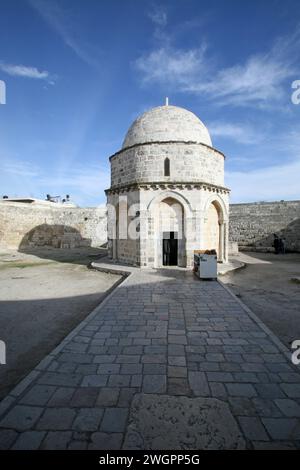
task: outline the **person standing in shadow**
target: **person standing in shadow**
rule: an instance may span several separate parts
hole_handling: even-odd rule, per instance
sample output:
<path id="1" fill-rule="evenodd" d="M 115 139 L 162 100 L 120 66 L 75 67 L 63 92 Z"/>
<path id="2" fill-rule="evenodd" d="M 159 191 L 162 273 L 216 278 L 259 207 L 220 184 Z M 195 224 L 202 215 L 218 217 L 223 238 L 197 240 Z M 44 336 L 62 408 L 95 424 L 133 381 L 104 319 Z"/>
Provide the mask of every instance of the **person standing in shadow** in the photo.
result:
<path id="1" fill-rule="evenodd" d="M 279 241 L 279 253 L 281 254 L 285 254 L 286 250 L 286 245 L 285 240 L 284 238 L 280 238 Z"/>
<path id="2" fill-rule="evenodd" d="M 279 248 L 280 242 L 279 238 L 277 234 L 274 234 L 274 238 L 273 245 L 275 252 L 275 254 L 279 254 Z"/>

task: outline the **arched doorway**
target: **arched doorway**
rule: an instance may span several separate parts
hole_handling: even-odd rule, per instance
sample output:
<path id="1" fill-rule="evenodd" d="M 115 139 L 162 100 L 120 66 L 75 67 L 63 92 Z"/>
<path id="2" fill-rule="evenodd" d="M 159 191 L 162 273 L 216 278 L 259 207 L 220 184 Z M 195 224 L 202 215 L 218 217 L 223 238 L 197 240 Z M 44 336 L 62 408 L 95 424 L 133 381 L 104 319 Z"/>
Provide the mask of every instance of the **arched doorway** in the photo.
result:
<path id="1" fill-rule="evenodd" d="M 157 203 L 154 214 L 154 220 L 156 244 L 156 252 L 155 256 L 156 260 L 156 266 L 185 266 L 186 261 L 184 231 L 184 209 L 181 203 L 171 197 L 167 197 Z"/>
<path id="2" fill-rule="evenodd" d="M 218 261 L 223 261 L 224 251 L 224 241 L 223 218 L 223 214 L 222 209 L 220 205 L 217 201 L 212 201 L 209 205 L 207 209 L 205 220 L 204 235 L 204 243 L 205 249 L 210 250 L 215 250 L 217 254 Z"/>

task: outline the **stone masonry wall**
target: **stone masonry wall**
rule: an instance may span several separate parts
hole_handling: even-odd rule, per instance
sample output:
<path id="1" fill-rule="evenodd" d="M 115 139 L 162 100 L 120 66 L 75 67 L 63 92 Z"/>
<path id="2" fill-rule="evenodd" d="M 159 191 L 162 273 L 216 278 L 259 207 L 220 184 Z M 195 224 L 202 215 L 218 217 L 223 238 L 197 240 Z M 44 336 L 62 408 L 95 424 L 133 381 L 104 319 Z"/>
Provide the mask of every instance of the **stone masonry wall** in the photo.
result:
<path id="1" fill-rule="evenodd" d="M 276 233 L 281 237 L 285 238 L 287 250 L 300 252 L 300 201 L 281 201 L 281 202 L 237 204 L 230 204 L 229 229 L 229 237 L 230 241 L 238 243 L 240 250 L 257 251 L 273 251 L 273 234 Z"/>
<path id="2" fill-rule="evenodd" d="M 20 249 L 18 248 L 50 246 L 56 248 L 74 248 L 82 246 L 89 246 L 96 247 L 101 245 L 107 241 L 107 220 L 105 208 L 78 208 L 57 206 L 53 205 L 53 207 L 44 205 L 7 202 L 0 202 L 0 247 L 5 248 Z"/>
<path id="3" fill-rule="evenodd" d="M 68 248 L 82 246 L 99 246 L 107 241 L 107 223 L 106 210 L 102 208 L 76 208 L 40 206 L 33 204 L 10 203 L 0 201 L 0 248 L 10 248 L 17 249 L 21 245 L 25 247 L 44 246 L 63 247 Z M 231 243 L 237 242 L 240 250 L 267 251 L 272 250 L 273 232 L 285 237 L 288 251 L 300 251 L 300 201 L 287 201 L 283 202 L 236 204 L 230 204 L 229 231 L 229 239 Z"/>
<path id="4" fill-rule="evenodd" d="M 172 143 L 155 143 L 140 145 L 133 147 L 116 154 L 111 157 L 111 187 L 133 183 L 150 182 L 204 182 L 220 186 L 224 186 L 224 156 L 219 152 L 205 145 L 198 144 L 174 142 Z M 167 156 L 170 161 L 170 177 L 164 176 L 164 161 Z"/>

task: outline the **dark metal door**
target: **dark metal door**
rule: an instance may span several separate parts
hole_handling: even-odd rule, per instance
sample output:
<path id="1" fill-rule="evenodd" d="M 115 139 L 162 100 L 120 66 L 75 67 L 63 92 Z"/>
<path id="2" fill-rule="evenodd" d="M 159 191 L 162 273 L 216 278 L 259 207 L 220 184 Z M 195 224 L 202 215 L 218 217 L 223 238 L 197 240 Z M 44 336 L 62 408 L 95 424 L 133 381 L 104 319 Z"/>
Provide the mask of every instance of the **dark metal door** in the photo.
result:
<path id="1" fill-rule="evenodd" d="M 176 237 L 175 239 L 175 234 L 174 232 L 170 232 L 166 238 L 164 236 L 163 240 L 163 265 L 166 266 L 176 266 L 178 263 L 178 241 Z M 165 236 L 166 234 L 163 235 Z"/>

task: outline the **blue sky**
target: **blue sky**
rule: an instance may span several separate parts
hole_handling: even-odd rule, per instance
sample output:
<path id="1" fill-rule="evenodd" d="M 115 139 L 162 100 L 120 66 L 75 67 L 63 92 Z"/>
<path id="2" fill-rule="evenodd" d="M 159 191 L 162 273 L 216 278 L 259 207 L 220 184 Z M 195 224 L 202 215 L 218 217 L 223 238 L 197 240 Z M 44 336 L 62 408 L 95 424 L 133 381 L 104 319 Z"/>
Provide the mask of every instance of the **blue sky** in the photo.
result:
<path id="1" fill-rule="evenodd" d="M 127 0 L 0 0 L 0 79 L 6 83 L 6 105 L 0 105 L 0 195 L 44 197 L 47 192 L 53 195 L 69 195 L 81 206 L 94 206 L 105 202 L 104 189 L 109 187 L 109 156 L 119 149 L 128 127 L 138 115 L 149 108 L 163 104 L 166 95 L 172 104 L 190 109 L 208 126 L 215 147 L 226 154 L 226 185 L 232 189 L 231 202 L 299 199 L 300 151 L 300 105 L 291 103 L 292 82 L 300 79 L 300 14 L 298 1 L 178 0 L 167 1 Z"/>

